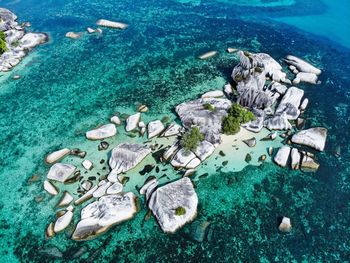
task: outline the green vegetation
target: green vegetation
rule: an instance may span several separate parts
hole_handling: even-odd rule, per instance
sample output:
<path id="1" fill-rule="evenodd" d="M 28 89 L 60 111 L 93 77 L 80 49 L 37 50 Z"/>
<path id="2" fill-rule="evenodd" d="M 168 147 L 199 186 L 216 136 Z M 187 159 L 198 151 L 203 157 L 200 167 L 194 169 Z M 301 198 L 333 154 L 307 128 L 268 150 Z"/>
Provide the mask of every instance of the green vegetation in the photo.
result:
<path id="1" fill-rule="evenodd" d="M 233 104 L 228 111 L 228 115 L 223 118 L 222 123 L 222 130 L 224 134 L 231 135 L 238 133 L 240 129 L 240 124 L 243 124 L 255 119 L 255 117 L 253 113 L 244 108 L 238 104 Z"/>
<path id="2" fill-rule="evenodd" d="M 215 110 L 215 106 L 209 103 L 204 103 L 206 104 L 203 104 L 204 109 L 208 110 L 212 112 L 216 111 Z"/>
<path id="3" fill-rule="evenodd" d="M 178 216 L 185 215 L 186 213 L 186 209 L 183 207 L 177 207 L 175 210 L 175 215 Z"/>
<path id="4" fill-rule="evenodd" d="M 6 45 L 6 36 L 4 32 L 0 31 L 0 55 L 1 55 L 8 50 L 7 46 Z"/>
<path id="5" fill-rule="evenodd" d="M 19 46 L 20 42 L 17 40 L 13 42 L 10 44 L 14 47 L 15 47 Z"/>
<path id="6" fill-rule="evenodd" d="M 197 148 L 200 142 L 204 140 L 204 136 L 200 131 L 198 127 L 193 127 L 187 132 L 183 135 L 181 141 L 181 145 L 185 150 L 190 151 L 195 151 Z"/>

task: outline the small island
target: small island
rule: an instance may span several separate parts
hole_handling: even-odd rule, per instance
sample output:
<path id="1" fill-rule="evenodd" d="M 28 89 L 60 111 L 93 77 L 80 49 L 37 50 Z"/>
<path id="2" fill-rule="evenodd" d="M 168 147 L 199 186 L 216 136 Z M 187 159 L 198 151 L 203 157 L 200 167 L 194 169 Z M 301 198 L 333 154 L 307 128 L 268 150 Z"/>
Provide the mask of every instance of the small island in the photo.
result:
<path id="1" fill-rule="evenodd" d="M 20 25 L 17 21 L 17 16 L 9 10 L 4 8 L 0 8 L 0 71 L 4 72 L 9 71 L 14 67 L 19 64 L 22 59 L 34 48 L 39 45 L 47 42 L 48 38 L 47 34 L 43 33 L 38 33 L 26 32 L 26 27 L 30 26 L 29 22 L 24 23 Z"/>
<path id="2" fill-rule="evenodd" d="M 262 143 L 271 142 L 281 137 L 278 149 L 269 146 L 259 158 L 259 162 L 263 163 L 269 158 L 280 166 L 314 172 L 319 166 L 316 153 L 324 150 L 328 130 L 322 127 L 313 127 L 303 130 L 306 121 L 301 117 L 309 102 L 302 89 L 292 86 L 302 81 L 316 84 L 321 71 L 302 59 L 289 55 L 285 60 L 290 70 L 289 74 L 283 71 L 282 66 L 268 54 L 262 53 L 253 54 L 249 52 L 236 50 L 240 62 L 232 70 L 232 81 L 223 87 L 205 93 L 199 98 L 179 104 L 175 109 L 179 119 L 172 123 L 162 120 L 153 120 L 147 124 L 142 121 L 142 117 L 148 110 L 147 105 L 140 105 L 137 112 L 127 116 L 115 115 L 111 117 L 110 122 L 86 132 L 86 139 L 96 142 L 96 147 L 103 159 L 85 158 L 92 155 L 84 150 L 64 148 L 48 154 L 45 160 L 50 167 L 43 188 L 53 196 L 60 196 L 57 202 L 57 207 L 64 208 L 57 213 L 57 218 L 50 222 L 46 230 L 46 236 L 51 237 L 67 228 L 72 222 L 74 211 L 80 211 L 80 220 L 76 225 L 71 239 L 78 241 L 92 239 L 105 232 L 113 226 L 130 219 L 143 208 L 153 214 L 164 233 L 173 233 L 196 218 L 199 201 L 191 178 L 201 164 L 211 156 L 217 154 L 219 148 L 233 141 L 241 141 L 249 147 L 238 149 L 239 156 L 245 156 L 246 166 L 251 160 L 250 150 Z M 136 191 L 123 192 L 130 179 L 128 173 L 141 165 L 146 158 L 151 158 L 153 163 L 144 167 L 140 174 L 146 174 L 159 164 L 170 165 L 179 172 L 179 178 L 160 184 L 159 180 L 164 177 L 149 175 Z M 124 142 L 108 150 L 110 146 L 106 139 L 117 136 L 119 132 L 125 132 L 132 138 L 139 137 L 139 142 Z M 94 164 L 101 163 L 108 159 L 109 169 L 107 176 L 99 175 L 89 177 L 84 174 L 94 172 Z M 257 136 L 242 140 L 241 133 L 252 132 Z M 289 223 L 280 231 L 291 230 L 290 218 L 285 218 L 283 224 Z M 257 139 L 263 131 L 269 131 L 267 136 Z M 66 156 L 72 156 L 73 163 L 65 162 Z M 226 155 L 235 158 L 229 149 Z M 295 75 L 293 80 L 287 78 Z M 225 154 L 220 150 L 219 154 Z"/>

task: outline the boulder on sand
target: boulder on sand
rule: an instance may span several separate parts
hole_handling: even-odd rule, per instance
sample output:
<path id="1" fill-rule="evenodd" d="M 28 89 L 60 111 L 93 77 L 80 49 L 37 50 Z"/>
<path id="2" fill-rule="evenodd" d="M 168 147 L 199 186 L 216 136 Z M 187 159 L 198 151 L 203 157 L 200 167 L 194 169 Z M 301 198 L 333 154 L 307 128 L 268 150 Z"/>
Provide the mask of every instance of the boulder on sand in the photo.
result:
<path id="1" fill-rule="evenodd" d="M 114 124 L 106 124 L 96 129 L 86 132 L 86 135 L 87 139 L 94 140 L 100 140 L 114 136 L 117 132 L 116 127 Z"/>
<path id="2" fill-rule="evenodd" d="M 73 240 L 86 240 L 91 239 L 104 232 L 114 225 L 130 219 L 136 214 L 137 210 L 136 202 L 136 198 L 134 194 L 129 192 L 125 194 L 106 195 L 100 198 L 96 201 L 92 203 L 83 208 L 81 212 L 81 219 L 77 225 L 72 237 Z"/>
<path id="3" fill-rule="evenodd" d="M 286 167 L 288 162 L 289 157 L 291 150 L 291 148 L 287 146 L 282 146 L 278 151 L 274 158 L 274 161 L 279 165 L 283 167 Z"/>
<path id="4" fill-rule="evenodd" d="M 137 113 L 128 117 L 126 121 L 126 131 L 129 132 L 137 128 L 141 118 L 141 113 L 137 112 L 139 113 Z"/>
<path id="5" fill-rule="evenodd" d="M 159 135 L 164 129 L 165 128 L 163 124 L 160 120 L 155 120 L 157 121 L 153 121 L 148 124 L 148 138 L 150 139 Z"/>
<path id="6" fill-rule="evenodd" d="M 308 146 L 320 151 L 323 151 L 325 146 L 327 135 L 327 129 L 322 127 L 314 127 L 316 128 L 312 128 L 305 130 L 303 130 L 293 135 L 291 140 L 293 143 Z"/>
<path id="7" fill-rule="evenodd" d="M 69 179 L 73 174 L 76 168 L 74 165 L 61 163 L 55 163 L 50 169 L 48 173 L 47 178 L 48 179 L 60 182 L 62 182 L 62 183 Z"/>
<path id="8" fill-rule="evenodd" d="M 197 213 L 198 198 L 191 181 L 188 177 L 185 177 L 176 181 L 157 188 L 152 194 L 148 202 L 148 206 L 151 210 L 156 218 L 160 226 L 164 232 L 169 233 L 173 233 L 187 223 L 191 221 L 196 217 Z"/>

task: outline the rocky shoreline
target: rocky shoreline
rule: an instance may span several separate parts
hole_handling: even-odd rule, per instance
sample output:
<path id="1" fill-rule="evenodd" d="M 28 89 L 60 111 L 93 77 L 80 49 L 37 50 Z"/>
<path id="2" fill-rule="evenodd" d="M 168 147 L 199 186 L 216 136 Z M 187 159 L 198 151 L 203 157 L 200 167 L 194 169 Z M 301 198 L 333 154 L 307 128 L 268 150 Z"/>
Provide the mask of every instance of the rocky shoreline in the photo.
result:
<path id="1" fill-rule="evenodd" d="M 30 26 L 29 22 L 24 23 L 20 25 L 17 21 L 17 16 L 9 10 L 4 8 L 0 8 L 0 31 L 5 34 L 6 48 L 0 57 L 0 71 L 5 72 L 9 71 L 14 67 L 19 64 L 22 59 L 33 49 L 38 45 L 46 43 L 48 40 L 48 35 L 44 33 L 38 33 L 26 32 L 26 27 Z"/>
<path id="2" fill-rule="evenodd" d="M 144 207 L 152 213 L 163 231 L 167 233 L 173 233 L 196 218 L 199 201 L 191 177 L 199 166 L 211 156 L 222 142 L 223 128 L 223 121 L 233 105 L 239 105 L 254 113 L 255 119 L 241 125 L 241 128 L 257 134 L 264 128 L 272 132 L 261 140 L 272 141 L 279 136 L 285 140 L 276 153 L 272 147 L 266 148 L 266 154 L 260 155 L 259 162 L 264 162 L 267 155 L 271 156 L 277 165 L 294 169 L 317 170 L 319 166 L 315 152 L 324 150 L 328 131 L 321 127 L 311 127 L 305 130 L 300 129 L 306 121 L 301 116 L 306 109 L 310 100 L 304 97 L 304 91 L 294 86 L 296 77 L 302 79 L 299 73 L 312 74 L 318 77 L 322 72 L 305 61 L 293 56 L 287 56 L 286 61 L 295 77 L 293 81 L 289 80 L 290 75 L 283 71 L 283 67 L 269 55 L 264 53 L 255 54 L 236 50 L 240 61 L 232 70 L 232 81 L 223 88 L 204 93 L 200 98 L 178 104 L 175 109 L 180 123 L 165 123 L 160 120 L 153 120 L 146 124 L 141 118 L 149 111 L 147 105 L 140 105 L 137 112 L 124 118 L 121 114 L 112 116 L 109 123 L 86 132 L 86 138 L 98 144 L 97 151 L 104 151 L 109 165 L 108 175 L 85 176 L 87 172 L 94 173 L 94 167 L 98 160 L 86 159 L 86 152 L 79 149 L 61 149 L 49 154 L 44 161 L 51 166 L 44 184 L 44 189 L 54 197 L 60 194 L 62 184 L 74 184 L 77 188 L 76 192 L 64 191 L 58 202 L 58 207 L 64 207 L 57 214 L 56 219 L 47 226 L 46 235 L 50 238 L 73 224 L 73 212 L 84 205 L 72 236 L 73 240 L 86 240 L 94 238 L 114 225 L 131 219 Z M 160 185 L 160 179 L 153 175 L 149 175 L 137 192 L 133 191 L 124 192 L 129 179 L 128 173 L 148 158 L 154 158 L 154 163 L 143 169 L 152 171 L 157 164 L 170 165 L 181 172 L 182 176 Z M 116 136 L 121 132 L 122 124 L 127 134 L 140 137 L 144 143 L 123 142 L 108 150 L 110 145 L 104 140 Z M 186 148 L 182 141 L 185 135 L 195 127 L 203 138 L 193 149 Z M 249 149 L 259 146 L 260 141 L 253 137 L 243 141 Z M 64 163 L 67 156 L 81 157 L 82 162 L 74 160 L 74 164 Z M 283 223 L 288 227 L 279 227 L 285 232 L 289 232 L 292 228 L 288 217 Z M 167 144 L 157 145 L 155 139 L 171 137 Z M 251 159 L 247 150 L 246 163 Z"/>

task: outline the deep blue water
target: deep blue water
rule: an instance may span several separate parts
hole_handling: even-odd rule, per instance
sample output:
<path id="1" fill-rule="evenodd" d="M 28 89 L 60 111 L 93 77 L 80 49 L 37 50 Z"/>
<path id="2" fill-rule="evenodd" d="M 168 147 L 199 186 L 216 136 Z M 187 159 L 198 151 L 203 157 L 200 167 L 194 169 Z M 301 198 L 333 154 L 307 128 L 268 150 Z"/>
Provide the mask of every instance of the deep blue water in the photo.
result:
<path id="1" fill-rule="evenodd" d="M 44 1 L 30 0 L 26 1 L 0 1 L 0 5 L 10 9 L 18 15 L 21 21 L 31 21 L 33 31 L 49 32 L 51 42 L 38 48 L 10 74 L 2 74 L 0 90 L 0 166 L 1 188 L 0 262 L 50 262 L 54 255 L 46 253 L 48 249 L 59 249 L 63 260 L 110 262 L 283 262 L 346 262 L 349 258 L 350 213 L 349 148 L 350 132 L 349 51 L 350 35 L 349 16 L 350 4 L 346 1 L 331 1 L 284 1 L 287 6 L 240 6 L 241 1 L 114 1 L 110 0 L 96 1 Z M 319 86 L 302 85 L 310 102 L 306 115 L 308 127 L 321 125 L 329 129 L 326 151 L 317 156 L 322 167 L 314 174 L 294 172 L 267 163 L 258 167 L 247 167 L 239 173 L 218 171 L 206 178 L 195 182 L 200 204 L 196 221 L 210 221 L 210 233 L 202 244 L 192 240 L 190 224 L 174 235 L 162 234 L 154 218 L 144 222 L 145 209 L 132 220 L 114 228 L 103 236 L 88 242 L 73 242 L 69 238 L 72 229 L 47 241 L 44 236 L 44 228 L 54 217 L 56 201 L 44 193 L 42 186 L 47 170 L 42 160 L 46 153 L 61 147 L 96 147 L 84 139 L 84 131 L 106 121 L 115 111 L 131 114 L 137 103 L 145 103 L 150 107 L 149 120 L 171 113 L 175 105 L 212 89 L 228 80 L 232 69 L 237 61 L 224 51 L 229 46 L 257 52 L 265 52 L 280 60 L 289 53 L 306 58 L 323 69 Z M 129 28 L 123 32 L 106 29 L 102 37 L 85 35 L 76 42 L 63 37 L 67 31 L 83 32 L 87 26 L 93 26 L 99 17 L 129 23 Z M 282 236 L 276 229 L 276 218 L 286 214 L 293 220 L 293 232 Z M 204 62 L 195 58 L 207 50 L 219 50 L 219 56 Z M 27 183 L 32 174 L 39 174 L 39 182 Z M 18 73 L 23 77 L 16 82 L 10 77 Z M 334 152 L 340 146 L 341 157 L 335 157 Z M 37 203 L 33 198 L 43 196 L 44 201 Z M 76 256 L 78 250 L 82 255 Z"/>

